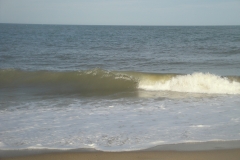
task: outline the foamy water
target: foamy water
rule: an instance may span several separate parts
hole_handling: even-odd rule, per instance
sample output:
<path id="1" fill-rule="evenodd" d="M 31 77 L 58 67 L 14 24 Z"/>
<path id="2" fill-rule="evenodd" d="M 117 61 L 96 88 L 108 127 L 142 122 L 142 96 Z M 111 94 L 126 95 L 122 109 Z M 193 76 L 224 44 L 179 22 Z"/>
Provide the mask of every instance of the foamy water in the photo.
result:
<path id="1" fill-rule="evenodd" d="M 198 95 L 198 97 L 172 98 L 163 98 L 152 95 L 152 97 L 132 98 L 91 98 L 80 101 L 78 97 L 66 98 L 56 98 L 23 103 L 14 107 L 3 110 L 0 113 L 1 127 L 0 125 L 1 149 L 47 148 L 69 149 L 78 148 L 94 148 L 106 151 L 117 151 L 142 149 L 161 144 L 166 144 L 179 143 L 193 141 L 231 140 L 240 139 L 240 129 L 239 108 L 240 100 L 239 96 Z"/>
<path id="2" fill-rule="evenodd" d="M 167 91 L 188 92 L 196 93 L 221 94 L 240 94 L 240 83 L 235 81 L 231 81 L 225 77 L 221 77 L 213 74 L 207 73 L 202 73 L 198 72 L 200 73 L 196 73 L 185 75 L 180 75 L 164 81 L 162 82 L 158 80 L 153 80 L 147 77 L 141 78 L 139 84 L 139 88 L 148 90 L 161 91 Z"/>
<path id="3" fill-rule="evenodd" d="M 187 142 L 194 142 L 240 140 L 240 44 L 240 26 L 173 27 L 163 26 L 94 26 L 34 25 L 0 24 L 0 150 L 48 148 L 60 149 L 93 148 L 106 151 L 118 151 L 144 149 L 161 144 L 167 144 Z"/>

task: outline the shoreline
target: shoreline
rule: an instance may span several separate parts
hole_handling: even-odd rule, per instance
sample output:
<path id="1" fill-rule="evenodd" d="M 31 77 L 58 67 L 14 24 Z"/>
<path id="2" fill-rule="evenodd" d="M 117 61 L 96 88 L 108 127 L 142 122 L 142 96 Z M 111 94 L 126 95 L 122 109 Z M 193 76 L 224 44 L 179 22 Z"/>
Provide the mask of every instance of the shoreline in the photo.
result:
<path id="1" fill-rule="evenodd" d="M 194 142 L 174 144 L 169 144 L 159 145 L 147 149 L 134 151 L 121 151 L 117 152 L 101 151 L 93 149 L 84 148 L 76 149 L 65 150 L 53 149 L 33 149 L 11 150 L 0 150 L 0 159 L 2 160 L 13 159 L 17 160 L 44 159 L 48 160 L 49 159 L 70 159 L 68 160 L 83 159 L 95 160 L 100 159 L 114 159 L 112 160 L 129 159 L 135 160 L 142 159 L 150 159 L 152 160 L 161 158 L 168 159 L 176 159 L 176 160 L 180 159 L 184 159 L 188 160 L 193 159 L 211 159 L 215 160 L 220 159 L 230 159 L 235 160 L 239 159 L 240 155 L 240 139 L 235 141 L 221 141 L 199 142 Z"/>

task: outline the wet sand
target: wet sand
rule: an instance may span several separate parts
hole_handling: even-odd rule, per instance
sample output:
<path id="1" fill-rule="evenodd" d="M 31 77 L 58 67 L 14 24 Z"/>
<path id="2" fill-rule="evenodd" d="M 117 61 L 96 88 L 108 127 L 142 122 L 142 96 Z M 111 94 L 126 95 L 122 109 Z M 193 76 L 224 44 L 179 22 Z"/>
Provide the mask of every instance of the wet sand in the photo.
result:
<path id="1" fill-rule="evenodd" d="M 56 150 L 24 150 L 6 151 L 0 150 L 0 160 L 32 160 L 30 159 L 38 160 L 55 160 L 53 159 L 62 160 L 108 160 L 168 160 L 240 160 L 240 141 L 229 141 L 227 142 L 216 142 L 194 143 L 177 144 L 167 145 L 161 145 L 151 148 L 144 150 L 139 151 L 119 152 L 105 152 L 99 151 L 92 149 L 80 149 L 64 151 Z"/>

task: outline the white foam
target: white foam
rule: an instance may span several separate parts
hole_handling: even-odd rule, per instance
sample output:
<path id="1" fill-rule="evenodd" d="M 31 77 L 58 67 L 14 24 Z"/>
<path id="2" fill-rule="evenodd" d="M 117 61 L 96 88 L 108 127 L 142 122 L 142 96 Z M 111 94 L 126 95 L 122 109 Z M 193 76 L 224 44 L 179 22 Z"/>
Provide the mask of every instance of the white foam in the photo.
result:
<path id="1" fill-rule="evenodd" d="M 226 78 L 218 76 L 213 74 L 207 73 L 195 73 L 191 74 L 185 75 L 180 75 L 172 78 L 172 79 L 165 81 L 158 81 L 145 77 L 139 80 L 139 87 L 140 89 L 156 91 L 164 90 L 167 91 L 188 92 L 197 93 L 220 94 L 240 94 L 240 83 L 236 82 L 235 81 L 231 82 Z"/>
<path id="2" fill-rule="evenodd" d="M 194 125 L 190 127 L 201 128 L 210 127 L 210 125 Z"/>
<path id="3" fill-rule="evenodd" d="M 94 98 L 79 99 L 75 97 L 69 98 L 60 97 L 55 99 L 37 100 L 33 102 L 27 101 L 14 109 L 7 109 L 0 113 L 0 121 L 4 122 L 0 127 L 0 149 L 63 149 L 86 148 L 94 148 L 98 150 L 109 151 L 123 151 L 149 148 L 161 144 L 168 144 L 181 143 L 195 140 L 200 142 L 207 141 L 214 139 L 231 140 L 240 139 L 239 128 L 240 100 L 239 95 L 228 95 L 226 96 L 220 96 L 184 99 L 152 98 Z"/>
<path id="4" fill-rule="evenodd" d="M 1 142 L 0 141 L 0 146 L 1 148 L 5 146 L 5 144 Z"/>
<path id="5" fill-rule="evenodd" d="M 163 110 L 165 110 L 167 109 L 163 106 L 165 105 L 161 105 L 159 108 Z"/>

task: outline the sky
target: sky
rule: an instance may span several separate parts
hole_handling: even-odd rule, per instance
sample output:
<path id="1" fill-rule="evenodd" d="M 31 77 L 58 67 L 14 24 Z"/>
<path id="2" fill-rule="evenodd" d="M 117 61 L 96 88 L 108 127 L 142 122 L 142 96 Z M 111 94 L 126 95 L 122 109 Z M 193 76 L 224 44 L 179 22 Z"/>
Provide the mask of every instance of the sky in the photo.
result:
<path id="1" fill-rule="evenodd" d="M 63 24 L 86 25 L 240 25 L 240 0 L 0 0 L 0 23 L 12 23 L 35 24 Z"/>

